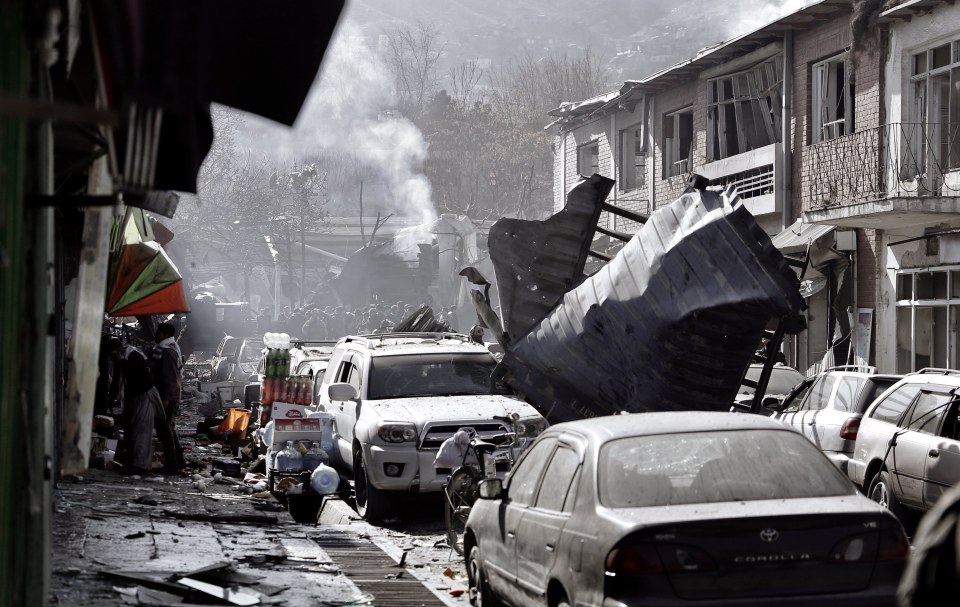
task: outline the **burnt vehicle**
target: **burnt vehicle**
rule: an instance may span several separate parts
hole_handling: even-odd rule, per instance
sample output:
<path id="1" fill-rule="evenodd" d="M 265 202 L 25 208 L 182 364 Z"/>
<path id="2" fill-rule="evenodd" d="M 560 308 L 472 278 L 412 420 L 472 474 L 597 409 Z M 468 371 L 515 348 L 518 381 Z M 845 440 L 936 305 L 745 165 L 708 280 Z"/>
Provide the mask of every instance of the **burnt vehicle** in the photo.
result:
<path id="1" fill-rule="evenodd" d="M 474 290 L 474 303 L 506 351 L 500 368 L 506 382 L 554 423 L 617 413 L 691 409 L 725 411 L 731 407 L 759 344 L 765 343 L 765 370 L 754 383 L 758 395 L 751 409 L 758 409 L 784 332 L 800 330 L 803 324 L 798 312 L 804 308 L 798 275 L 734 193 L 707 189 L 707 179 L 693 175 L 688 188 L 676 201 L 655 211 L 649 218 L 627 214 L 627 219 L 643 224 L 634 237 L 596 226 L 601 212 L 626 213 L 604 202 L 614 181 L 595 174 L 570 190 L 565 208 L 544 222 L 501 218 L 490 230 L 489 243 L 503 315 L 503 330 L 497 329 L 497 318 Z M 622 249 L 591 277 L 582 275 L 588 255 L 605 258 L 589 248 L 596 232 L 625 241 Z"/>

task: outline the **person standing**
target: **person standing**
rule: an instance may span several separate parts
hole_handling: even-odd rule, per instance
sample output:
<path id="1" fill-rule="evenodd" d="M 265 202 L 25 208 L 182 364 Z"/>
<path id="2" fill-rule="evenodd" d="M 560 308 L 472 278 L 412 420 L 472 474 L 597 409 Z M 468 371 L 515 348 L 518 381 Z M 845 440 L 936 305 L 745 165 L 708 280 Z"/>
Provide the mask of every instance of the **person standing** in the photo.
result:
<path id="1" fill-rule="evenodd" d="M 175 458 L 174 446 L 166 420 L 163 404 L 160 395 L 155 386 L 145 355 L 139 350 L 131 346 L 124 346 L 117 338 L 110 338 L 107 343 L 107 349 L 110 357 L 116 364 L 122 385 L 123 415 L 126 439 L 129 445 L 130 465 L 126 469 L 133 473 L 144 474 L 150 471 L 152 436 L 154 429 L 163 447 L 165 458 Z"/>
<path id="2" fill-rule="evenodd" d="M 175 329 L 171 323 L 159 323 L 155 336 L 157 344 L 151 356 L 154 382 L 161 398 L 172 444 L 172 453 L 166 455 L 165 472 L 182 471 L 186 468 L 186 462 L 176 428 L 176 420 L 179 410 L 182 387 L 182 376 L 183 362 L 181 353 L 175 337 Z"/>

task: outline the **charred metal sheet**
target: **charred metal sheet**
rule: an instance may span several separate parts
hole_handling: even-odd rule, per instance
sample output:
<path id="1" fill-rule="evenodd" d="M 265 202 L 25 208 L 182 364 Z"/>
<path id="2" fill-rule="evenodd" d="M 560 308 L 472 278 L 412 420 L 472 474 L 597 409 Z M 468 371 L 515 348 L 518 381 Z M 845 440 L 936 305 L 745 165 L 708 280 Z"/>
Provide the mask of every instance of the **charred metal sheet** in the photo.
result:
<path id="1" fill-rule="evenodd" d="M 596 174 L 583 180 L 569 191 L 565 208 L 544 221 L 531 221 L 506 218 L 499 220 L 491 227 L 488 238 L 488 246 L 496 274 L 504 330 L 512 336 L 521 336 L 542 319 L 561 297 L 582 280 L 584 267 L 603 204 L 615 181 Z"/>
<path id="2" fill-rule="evenodd" d="M 672 410 L 728 410 L 745 371 L 770 319 L 795 314 L 803 305 L 797 277 L 746 208 L 738 201 L 715 192 L 690 189 L 672 204 L 657 211 L 608 265 L 567 293 L 540 323 L 527 333 L 514 336 L 503 361 L 506 381 L 553 422 L 617 413 Z"/>

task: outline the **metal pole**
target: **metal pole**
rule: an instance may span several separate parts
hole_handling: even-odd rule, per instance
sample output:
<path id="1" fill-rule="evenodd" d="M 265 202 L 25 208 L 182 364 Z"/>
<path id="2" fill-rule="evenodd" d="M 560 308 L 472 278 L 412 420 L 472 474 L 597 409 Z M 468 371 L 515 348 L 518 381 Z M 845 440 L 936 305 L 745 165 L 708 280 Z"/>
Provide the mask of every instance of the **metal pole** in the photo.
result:
<path id="1" fill-rule="evenodd" d="M 782 160 L 781 173 L 781 181 L 782 229 L 786 229 L 792 222 L 792 117 L 793 77 L 794 49 L 794 36 L 792 30 L 786 30 L 784 37 L 783 99 L 782 104 L 781 133 Z"/>

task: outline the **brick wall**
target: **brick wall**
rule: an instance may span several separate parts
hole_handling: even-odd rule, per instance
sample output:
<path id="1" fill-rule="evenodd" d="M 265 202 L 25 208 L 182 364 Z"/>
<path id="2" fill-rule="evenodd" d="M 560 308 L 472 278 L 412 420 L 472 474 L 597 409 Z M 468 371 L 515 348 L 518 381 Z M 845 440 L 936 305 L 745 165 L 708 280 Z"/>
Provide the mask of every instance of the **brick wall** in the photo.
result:
<path id="1" fill-rule="evenodd" d="M 848 50 L 851 43 L 848 18 L 838 18 L 825 23 L 818 28 L 796 33 L 794 41 L 793 151 L 792 166 L 793 178 L 792 215 L 795 220 L 804 212 L 829 205 L 850 203 L 872 197 L 874 192 L 882 187 L 880 169 L 883 115 L 881 97 L 882 49 L 849 59 L 854 80 L 854 118 L 853 133 L 840 138 L 812 145 L 812 65 Z M 877 302 L 880 251 L 879 234 L 876 230 L 859 230 L 857 236 L 857 307 L 874 308 Z"/>

